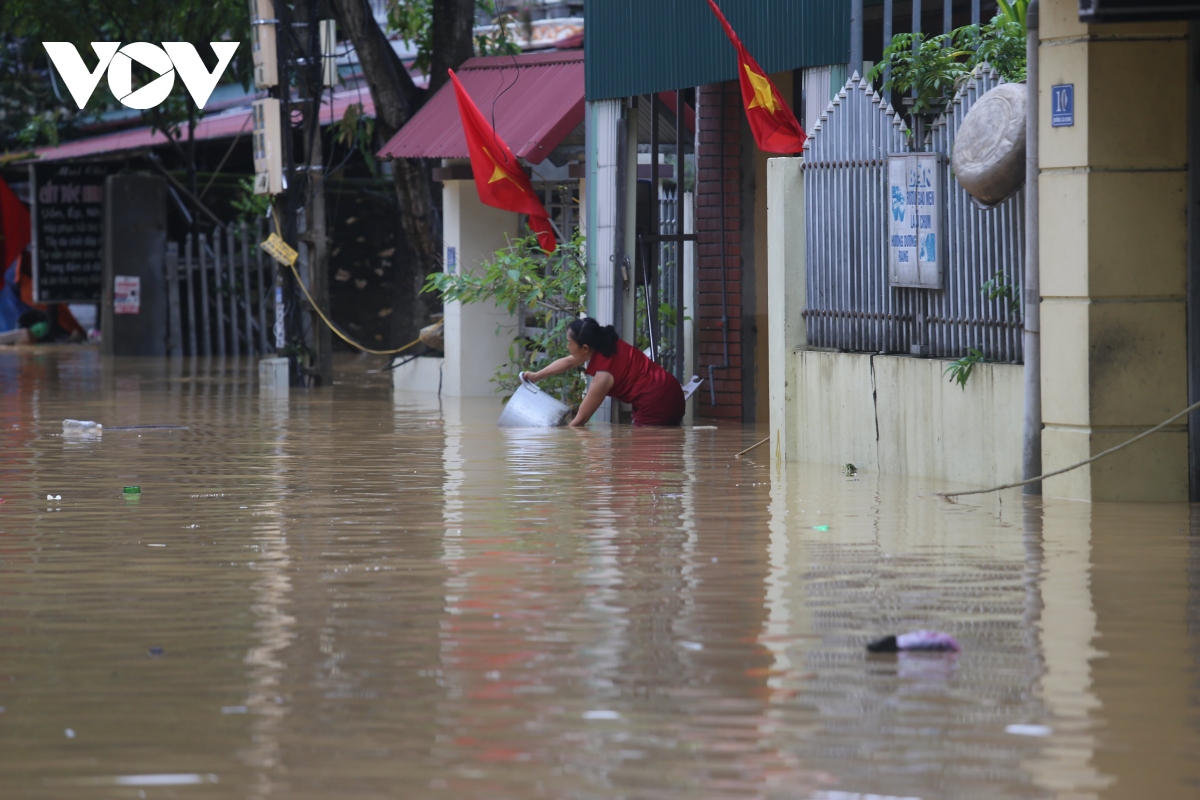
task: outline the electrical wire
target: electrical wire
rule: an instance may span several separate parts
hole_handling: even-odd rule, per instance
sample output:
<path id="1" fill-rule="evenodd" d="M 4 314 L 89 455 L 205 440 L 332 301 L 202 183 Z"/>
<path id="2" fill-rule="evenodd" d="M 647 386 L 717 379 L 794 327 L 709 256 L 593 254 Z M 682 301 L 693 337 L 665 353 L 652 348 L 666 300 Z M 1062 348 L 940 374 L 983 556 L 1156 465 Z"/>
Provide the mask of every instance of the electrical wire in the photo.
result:
<path id="1" fill-rule="evenodd" d="M 1081 462 L 1025 480 L 984 489 L 959 492 L 935 493 L 936 495 L 947 499 L 960 496 L 989 493 L 1005 489 L 1018 487 L 1041 481 L 1047 478 L 1059 475 L 1096 461 L 1160 430 L 1172 422 L 1189 413 L 1200 408 L 1200 401 L 1191 405 L 1159 424 L 1124 442 Z"/>
<path id="2" fill-rule="evenodd" d="M 294 264 L 289 264 L 297 283 L 300 287 L 311 306 L 330 329 L 334 333 L 348 344 L 364 352 L 375 355 L 393 355 L 404 351 L 422 342 L 420 337 L 398 348 L 387 350 L 375 350 L 364 346 L 347 337 L 324 313 L 313 298 L 302 280 Z M 442 325 L 444 320 L 439 320 L 436 325 Z"/>
<path id="3" fill-rule="evenodd" d="M 291 270 L 296 282 L 299 286 L 310 305 L 320 318 L 330 329 L 335 334 L 346 343 L 364 352 L 375 355 L 393 355 L 404 351 L 422 342 L 420 337 L 396 349 L 384 350 L 376 350 L 366 347 L 351 339 L 338 328 L 326 315 L 309 292 L 294 263 L 286 264 Z M 272 206 L 277 231 L 281 230 L 277 210 Z M 437 327 L 444 324 L 444 318 L 436 323 Z"/>
<path id="4" fill-rule="evenodd" d="M 494 98 L 491 105 L 490 114 L 495 148 L 503 157 L 507 165 L 507 156 L 499 146 L 498 135 L 495 122 L 495 112 L 496 106 L 500 98 L 515 85 L 520 76 L 520 66 L 515 55 L 512 55 L 513 65 L 516 69 L 517 73 L 512 82 L 501 90 Z"/>

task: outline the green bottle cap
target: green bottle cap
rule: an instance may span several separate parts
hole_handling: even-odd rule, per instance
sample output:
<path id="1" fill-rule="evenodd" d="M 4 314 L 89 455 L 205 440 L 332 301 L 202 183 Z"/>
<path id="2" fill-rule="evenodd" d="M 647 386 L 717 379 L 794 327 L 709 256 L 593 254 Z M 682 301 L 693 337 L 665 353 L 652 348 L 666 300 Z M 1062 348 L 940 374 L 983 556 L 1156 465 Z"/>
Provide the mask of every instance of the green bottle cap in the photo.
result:
<path id="1" fill-rule="evenodd" d="M 126 494 L 140 494 L 140 486 L 125 486 L 122 491 Z"/>

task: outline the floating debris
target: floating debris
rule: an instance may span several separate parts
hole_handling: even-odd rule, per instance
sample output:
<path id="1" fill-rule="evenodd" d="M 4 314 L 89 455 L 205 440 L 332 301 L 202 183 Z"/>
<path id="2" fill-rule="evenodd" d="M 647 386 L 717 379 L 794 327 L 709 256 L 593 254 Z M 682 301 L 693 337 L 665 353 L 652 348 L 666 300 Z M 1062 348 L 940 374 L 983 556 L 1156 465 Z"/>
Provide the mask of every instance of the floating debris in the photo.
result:
<path id="1" fill-rule="evenodd" d="M 1012 724 L 1005 728 L 1006 733 L 1017 735 L 1040 737 L 1048 736 L 1052 733 L 1052 729 L 1046 726 L 1033 724 Z"/>
<path id="2" fill-rule="evenodd" d="M 214 774 L 201 775 L 197 774 L 144 774 L 140 775 L 117 776 L 112 780 L 116 785 L 125 786 L 154 786 L 191 785 L 207 783 L 219 783 L 218 777 Z"/>
<path id="3" fill-rule="evenodd" d="M 897 636 L 889 635 L 868 644 L 867 649 L 871 652 L 879 653 L 924 651 L 931 652 L 957 652 L 962 649 L 956 639 L 951 635 L 935 631 L 925 630 L 918 630 Z"/>
<path id="4" fill-rule="evenodd" d="M 583 719 L 588 720 L 613 720 L 620 719 L 621 715 L 614 710 L 591 710 L 584 712 Z"/>

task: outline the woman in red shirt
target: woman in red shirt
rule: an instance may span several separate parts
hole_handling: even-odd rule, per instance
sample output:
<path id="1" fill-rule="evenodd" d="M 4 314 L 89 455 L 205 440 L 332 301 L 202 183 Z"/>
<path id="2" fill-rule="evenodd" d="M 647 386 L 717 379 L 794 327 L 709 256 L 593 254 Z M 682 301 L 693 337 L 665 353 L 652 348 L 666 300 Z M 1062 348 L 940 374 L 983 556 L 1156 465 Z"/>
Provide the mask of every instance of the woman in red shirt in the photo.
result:
<path id="1" fill-rule="evenodd" d="M 590 317 L 573 321 L 568 328 L 568 356 L 558 359 L 539 371 L 524 373 L 524 378 L 532 382 L 579 367 L 585 367 L 585 373 L 594 377 L 576 415 L 569 424 L 574 428 L 586 424 L 607 395 L 632 405 L 634 425 L 679 426 L 685 411 L 685 399 L 681 385 L 674 377 L 636 348 L 621 340 L 612 326 L 602 326 Z"/>

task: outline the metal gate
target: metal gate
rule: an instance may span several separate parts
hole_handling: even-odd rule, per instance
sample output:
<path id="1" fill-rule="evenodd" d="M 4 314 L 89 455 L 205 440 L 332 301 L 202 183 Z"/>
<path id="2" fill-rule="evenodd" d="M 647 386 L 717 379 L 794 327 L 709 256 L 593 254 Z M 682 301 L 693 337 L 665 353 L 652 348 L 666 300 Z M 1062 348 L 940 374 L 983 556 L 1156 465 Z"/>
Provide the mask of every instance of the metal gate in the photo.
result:
<path id="1" fill-rule="evenodd" d="M 173 355 L 208 356 L 213 355 L 265 354 L 274 351 L 274 301 L 269 295 L 275 280 L 274 264 L 257 245 L 267 237 L 260 219 L 256 225 L 229 224 L 196 236 L 188 235 L 183 244 L 168 242 L 166 260 L 169 318 L 168 354 Z"/>
<path id="2" fill-rule="evenodd" d="M 956 181 L 949 167 L 943 171 L 945 206 L 942 228 L 946 235 L 946 266 L 941 289 L 909 288 L 889 285 L 887 261 L 887 155 L 910 151 L 908 130 L 899 114 L 857 74 L 849 80 L 814 127 L 804 150 L 807 276 L 807 337 L 810 345 L 854 352 L 914 353 L 956 358 L 966 355 L 968 347 L 982 351 L 986 360 L 1020 363 L 1022 359 L 1020 280 L 1024 264 L 1024 189 L 989 211 L 978 208 Z M 933 125 L 924 150 L 949 155 L 963 118 L 981 95 L 1004 81 L 988 65 L 981 65 L 957 93 L 945 114 Z"/>

